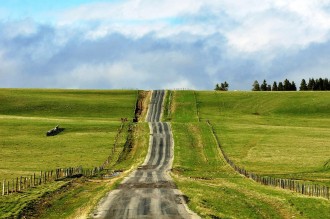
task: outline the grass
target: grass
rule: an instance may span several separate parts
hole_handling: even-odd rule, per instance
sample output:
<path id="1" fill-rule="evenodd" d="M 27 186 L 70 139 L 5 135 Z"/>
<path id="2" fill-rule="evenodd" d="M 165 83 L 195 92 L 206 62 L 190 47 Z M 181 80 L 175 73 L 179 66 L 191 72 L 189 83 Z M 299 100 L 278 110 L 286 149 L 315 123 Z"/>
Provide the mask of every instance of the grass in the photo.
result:
<path id="1" fill-rule="evenodd" d="M 0 115 L 12 115 L 30 117 L 57 118 L 76 118 L 103 119 L 117 121 L 122 117 L 133 118 L 133 117 L 137 95 L 137 91 L 115 90 L 108 91 L 106 90 L 64 90 L 42 89 L 0 89 L 0 101 L 2 104 L 0 110 Z"/>
<path id="2" fill-rule="evenodd" d="M 171 112 L 172 117 L 172 121 L 188 122 L 197 121 L 198 121 L 196 103 L 194 95 L 194 91 L 188 91 L 178 92 L 174 91 L 176 92 L 172 92 L 172 114 Z"/>
<path id="3" fill-rule="evenodd" d="M 64 181 L 59 181 L 57 182 L 40 186 L 36 189 L 32 189 L 28 190 L 23 193 L 18 193 L 14 195 L 6 196 L 0 196 L 0 218 L 19 218 L 19 216 L 22 212 L 22 209 L 26 209 L 30 207 L 30 205 L 34 203 L 35 200 L 39 199 L 45 195 L 47 193 L 53 192 L 66 185 L 68 183 Z"/>
<path id="4" fill-rule="evenodd" d="M 1 166 L 0 171 L 0 178 L 11 178 L 23 175 L 29 175 L 36 171 L 75 166 L 92 167 L 101 165 L 108 155 L 114 142 L 114 138 L 120 126 L 120 118 L 125 117 L 132 119 L 136 100 L 136 91 L 87 91 L 65 90 L 43 90 L 13 89 L 0 89 L 0 98 L 2 105 L 0 108 L 0 140 L 1 153 L 0 162 Z M 58 124 L 66 130 L 54 137 L 46 137 L 44 133 Z"/>
<path id="5" fill-rule="evenodd" d="M 147 153 L 148 149 L 149 133 L 148 135 L 149 129 L 147 123 L 140 123 L 135 126 L 134 136 L 135 136 L 132 148 L 123 160 L 115 162 L 110 168 L 112 169 L 125 171 L 120 176 L 109 180 L 78 180 L 74 181 L 72 186 L 66 191 L 56 193 L 49 198 L 45 205 L 42 206 L 39 213 L 34 217 L 47 219 L 56 218 L 88 218 L 90 213 L 104 195 L 116 186 L 131 169 L 142 163 Z"/>
<path id="6" fill-rule="evenodd" d="M 310 167 L 309 172 L 304 174 L 303 179 L 311 179 L 327 184 L 329 180 L 327 171 L 319 172 L 321 162 L 330 157 L 327 150 L 329 144 L 325 139 L 329 134 L 329 127 L 324 123 L 318 121 L 327 121 L 327 106 L 330 94 L 310 93 L 245 93 L 234 93 L 196 92 L 197 103 L 191 103 L 194 99 L 194 93 L 187 91 L 174 92 L 173 105 L 180 106 L 173 109 L 172 116 L 172 123 L 175 145 L 173 176 L 180 190 L 189 197 L 189 207 L 204 218 L 326 218 L 330 209 L 329 201 L 321 198 L 314 198 L 303 196 L 293 192 L 261 185 L 239 175 L 226 164 L 217 146 L 211 131 L 205 121 L 209 119 L 216 128 L 216 132 L 226 152 L 237 164 L 261 174 L 270 175 L 297 176 Z M 300 156 L 311 157 L 311 151 L 301 149 L 298 138 L 312 138 L 317 142 L 313 149 L 313 161 L 306 162 L 306 166 L 301 166 L 299 162 Z M 289 104 L 298 102 L 293 101 L 297 96 L 304 102 L 308 102 L 314 99 L 313 103 L 318 103 L 320 110 L 313 110 L 311 106 L 304 106 L 308 113 L 297 107 L 290 108 Z M 310 130 L 323 130 L 322 134 L 309 132 L 299 135 L 307 121 Z M 253 153 L 247 150 L 245 144 L 256 141 Z M 264 156 L 265 150 L 272 158 L 272 162 L 267 163 Z M 200 114 L 201 122 L 196 122 L 196 112 Z M 258 156 L 250 157 L 255 153 L 259 153 Z M 285 104 L 285 109 L 278 109 Z M 298 95 L 306 96 L 306 100 Z M 309 119 L 303 118 L 309 114 Z M 290 140 L 294 135 L 296 140 Z M 293 113 L 296 109 L 300 113 Z M 276 149 L 283 153 L 278 154 Z M 323 151 L 319 153 L 314 149 Z M 285 160 L 290 159 L 291 163 Z M 269 144 L 264 144 L 265 140 Z M 280 146 L 276 145 L 281 142 Z"/>
<path id="7" fill-rule="evenodd" d="M 59 168 L 81 166 L 87 168 L 101 165 L 108 157 L 112 149 L 115 137 L 121 124 L 121 118 L 128 118 L 129 122 L 133 117 L 137 96 L 137 91 L 63 90 L 23 89 L 0 89 L 0 146 L 1 150 L 0 163 L 0 179 L 10 179 L 20 176 L 26 176 L 37 172 Z M 0 212 L 1 217 L 8 215 L 17 215 L 27 205 L 48 193 L 57 190 L 63 182 L 49 184 L 16 194 L 0 198 L 1 205 Z M 79 189 L 90 189 L 96 194 L 102 193 L 104 187 L 89 183 L 71 191 L 81 203 L 92 200 L 91 195 L 87 198 Z M 54 137 L 46 137 L 45 132 L 59 124 L 65 130 Z M 128 134 L 125 130 L 120 138 L 116 153 L 121 153 Z M 75 209 L 76 202 L 68 205 Z"/>
<path id="8" fill-rule="evenodd" d="M 330 187 L 330 168 L 327 164 L 330 157 L 329 145 L 330 147 L 330 121 L 329 117 L 330 101 L 330 92 L 267 92 L 219 92 L 200 92 L 196 95 L 199 102 L 200 116 L 202 120 L 210 120 L 215 127 L 222 146 L 227 154 L 237 165 L 245 168 L 250 171 L 263 175 L 314 181 L 318 181 L 326 184 Z"/>

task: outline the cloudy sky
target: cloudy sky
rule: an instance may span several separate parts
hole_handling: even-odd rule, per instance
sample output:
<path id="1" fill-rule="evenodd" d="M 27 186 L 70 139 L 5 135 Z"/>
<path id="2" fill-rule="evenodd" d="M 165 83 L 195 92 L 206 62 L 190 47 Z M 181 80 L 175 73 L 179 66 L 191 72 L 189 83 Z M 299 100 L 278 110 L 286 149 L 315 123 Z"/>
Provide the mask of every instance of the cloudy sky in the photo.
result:
<path id="1" fill-rule="evenodd" d="M 98 88 L 102 89 L 131 88 L 148 89 L 171 88 L 213 89 L 216 83 L 225 81 L 229 82 L 230 90 L 250 90 L 254 80 L 281 81 L 287 78 L 299 84 L 302 78 L 330 77 L 330 0 L 202 0 L 102 0 L 58 0 L 54 1 L 36 0 L 0 0 L 0 87 L 80 88 Z"/>

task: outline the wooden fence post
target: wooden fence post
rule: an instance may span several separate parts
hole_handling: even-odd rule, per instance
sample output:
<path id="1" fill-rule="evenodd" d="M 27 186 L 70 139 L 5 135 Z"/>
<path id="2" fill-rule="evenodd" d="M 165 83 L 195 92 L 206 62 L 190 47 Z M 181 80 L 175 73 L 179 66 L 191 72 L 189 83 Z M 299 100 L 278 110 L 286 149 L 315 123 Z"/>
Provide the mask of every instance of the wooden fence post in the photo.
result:
<path id="1" fill-rule="evenodd" d="M 7 187 L 6 192 L 8 196 L 9 194 L 10 181 L 8 179 L 7 183 Z"/>
<path id="2" fill-rule="evenodd" d="M 2 196 L 6 195 L 5 194 L 5 184 L 6 180 L 3 180 L 2 187 Z"/>

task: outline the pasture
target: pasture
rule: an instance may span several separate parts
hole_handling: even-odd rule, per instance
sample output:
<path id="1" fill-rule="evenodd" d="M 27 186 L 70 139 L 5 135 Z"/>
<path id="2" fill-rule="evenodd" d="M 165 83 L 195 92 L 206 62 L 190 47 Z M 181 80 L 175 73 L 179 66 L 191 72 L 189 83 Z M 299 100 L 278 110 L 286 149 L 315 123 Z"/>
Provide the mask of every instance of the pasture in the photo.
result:
<path id="1" fill-rule="evenodd" d="M 72 90 L 15 89 L 14 89 L 0 89 L 0 100 L 1 104 L 0 111 L 0 146 L 1 150 L 0 163 L 0 179 L 11 178 L 23 175 L 29 175 L 35 172 L 43 170 L 51 170 L 58 168 L 81 166 L 89 168 L 100 165 L 105 161 L 111 150 L 117 133 L 121 123 L 121 118 L 128 118 L 130 121 L 133 117 L 137 94 L 137 91 L 98 91 L 88 90 L 84 91 Z M 57 135 L 50 137 L 46 137 L 46 132 L 57 125 L 66 129 Z"/>
<path id="2" fill-rule="evenodd" d="M 323 165 L 329 157 L 329 142 L 326 140 L 330 131 L 327 108 L 329 109 L 330 93 L 291 93 L 281 92 L 277 93 L 227 92 L 209 92 L 177 91 L 173 93 L 172 114 L 172 122 L 175 144 L 173 175 L 179 187 L 189 198 L 189 206 L 204 218 L 292 218 L 323 218 L 330 210 L 329 201 L 322 198 L 313 198 L 290 191 L 261 185 L 243 177 L 235 172 L 225 161 L 217 145 L 211 129 L 207 124 L 208 119 L 215 128 L 217 135 L 226 153 L 238 165 L 262 175 L 272 175 L 284 177 L 294 177 L 306 180 L 310 180 L 329 185 L 329 172 Z M 301 142 L 310 141 L 312 138 L 315 142 L 314 146 L 301 145 Z M 250 142 L 254 142 L 253 146 L 247 148 Z M 310 131 L 302 132 L 305 128 Z M 295 105 L 302 103 L 301 107 Z M 303 159 L 307 160 L 302 165 Z"/>
<path id="3" fill-rule="evenodd" d="M 315 181 L 326 184 L 330 187 L 330 167 L 329 163 L 330 155 L 330 117 L 330 92 L 278 92 L 230 92 L 226 93 L 216 92 L 198 92 L 197 97 L 199 114 L 202 121 L 210 120 L 215 128 L 217 134 L 226 153 L 237 165 L 245 168 L 250 171 L 263 175 L 306 180 Z"/>

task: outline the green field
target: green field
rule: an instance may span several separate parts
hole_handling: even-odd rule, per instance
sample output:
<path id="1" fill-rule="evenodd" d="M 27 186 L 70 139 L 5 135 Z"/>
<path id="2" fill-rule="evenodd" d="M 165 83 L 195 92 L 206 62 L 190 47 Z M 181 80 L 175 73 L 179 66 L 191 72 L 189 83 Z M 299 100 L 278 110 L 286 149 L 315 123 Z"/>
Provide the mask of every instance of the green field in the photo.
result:
<path id="1" fill-rule="evenodd" d="M 329 124 L 330 93 L 319 93 L 281 92 L 277 93 L 257 92 L 210 92 L 178 91 L 174 94 L 172 106 L 172 122 L 175 144 L 175 157 L 173 169 L 173 175 L 179 187 L 190 199 L 189 206 L 204 218 L 315 218 L 326 218 L 330 210 L 329 201 L 321 198 L 312 198 L 289 191 L 261 185 L 239 175 L 225 162 L 213 136 L 211 129 L 207 124 L 208 119 L 215 128 L 216 133 L 226 153 L 237 165 L 259 174 L 298 179 L 310 180 L 329 185 L 330 178 L 329 169 L 325 164 L 330 157 L 329 145 L 330 128 Z M 197 123 L 199 115 L 201 121 Z M 307 143 L 312 142 L 313 146 Z"/>
<path id="2" fill-rule="evenodd" d="M 330 117 L 330 92 L 225 92 L 203 91 L 172 91 L 171 98 L 168 91 L 165 102 L 164 120 L 171 121 L 175 144 L 175 153 L 172 174 L 179 188 L 188 198 L 189 207 L 204 218 L 327 218 L 330 211 L 329 200 L 301 195 L 291 191 L 261 185 L 236 173 L 225 161 L 212 133 L 211 127 L 205 121 L 210 121 L 225 152 L 235 164 L 259 175 L 304 180 L 330 186 Z M 11 179 L 18 176 L 31 174 L 35 172 L 74 166 L 92 167 L 101 165 L 109 155 L 123 117 L 132 120 L 138 91 L 62 90 L 25 89 L 0 89 L 0 179 Z M 57 192 L 48 199 L 43 198 L 44 204 L 37 213 L 37 218 L 73 218 L 86 217 L 92 208 L 105 193 L 116 185 L 117 180 L 87 180 L 83 178 L 72 182 L 68 188 Z M 117 150 L 108 168 L 124 170 L 121 178 L 145 159 L 149 143 L 149 132 L 147 123 L 135 124 L 132 148 L 127 151 L 122 149 L 127 136 L 127 124 L 120 138 Z M 64 180 L 8 196 L 0 196 L 0 217 L 16 214 L 28 203 L 67 184 Z M 44 133 L 58 124 L 66 130 L 56 136 L 46 137 Z"/>
<path id="3" fill-rule="evenodd" d="M 318 181 L 322 182 L 330 186 L 330 140 L 330 92 L 282 92 L 278 93 L 268 92 L 238 92 L 240 93 L 232 92 L 225 93 L 215 92 L 199 92 L 197 95 L 200 116 L 203 121 L 210 120 L 212 124 L 216 128 L 216 132 L 226 153 L 237 165 L 245 168 L 250 171 L 263 175 L 305 180 Z"/>
<path id="4" fill-rule="evenodd" d="M 0 146 L 1 150 L 0 163 L 0 179 L 17 177 L 23 175 L 29 175 L 37 171 L 68 167 L 81 166 L 88 168 L 101 165 L 106 159 L 110 153 L 116 135 L 120 126 L 122 117 L 127 118 L 131 121 L 133 117 L 137 94 L 137 91 L 119 91 L 67 90 L 11 89 L 1 89 L 0 92 Z M 66 129 L 57 136 L 50 137 L 46 137 L 45 132 L 57 125 Z"/>
<path id="5" fill-rule="evenodd" d="M 0 89 L 0 147 L 1 151 L 0 162 L 0 179 L 12 179 L 19 176 L 28 176 L 34 173 L 60 168 L 81 166 L 88 168 L 99 166 L 107 159 L 112 150 L 116 136 L 121 125 L 121 118 L 128 118 L 129 123 L 133 118 L 138 91 L 130 91 L 114 90 L 110 91 L 92 90 L 58 90 L 36 89 Z M 71 186 L 60 195 L 55 196 L 53 201 L 44 210 L 46 219 L 50 215 L 54 215 L 53 218 L 58 218 L 64 216 L 75 215 L 83 210 L 87 214 L 102 195 L 110 189 L 109 182 L 71 182 L 59 181 L 8 196 L 0 196 L 0 218 L 16 215 L 25 207 L 46 194 L 56 190 L 70 182 Z M 126 170 L 140 162 L 147 152 L 146 147 L 140 147 L 125 154 L 121 162 L 116 162 L 122 152 L 127 134 L 128 122 L 119 138 L 114 156 L 107 168 Z M 57 125 L 66 129 L 56 136 L 46 137 L 46 132 Z M 137 139 L 146 139 L 149 133 L 144 131 L 147 127 L 136 128 L 138 135 Z M 86 194 L 85 189 L 92 192 Z M 72 200 L 72 194 L 76 199 Z M 143 130 L 143 134 L 138 130 Z"/>

